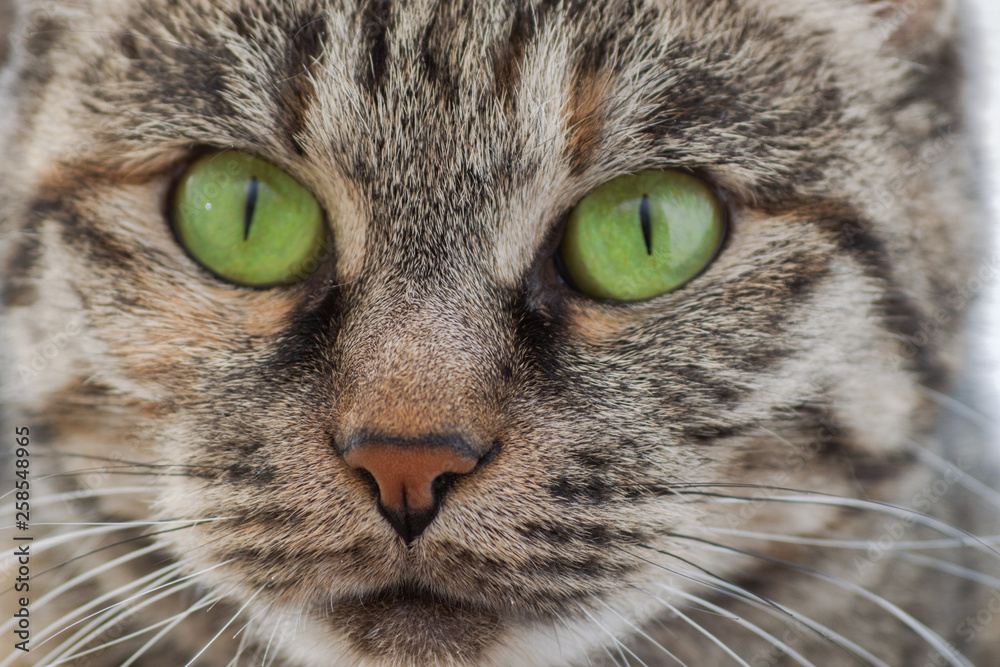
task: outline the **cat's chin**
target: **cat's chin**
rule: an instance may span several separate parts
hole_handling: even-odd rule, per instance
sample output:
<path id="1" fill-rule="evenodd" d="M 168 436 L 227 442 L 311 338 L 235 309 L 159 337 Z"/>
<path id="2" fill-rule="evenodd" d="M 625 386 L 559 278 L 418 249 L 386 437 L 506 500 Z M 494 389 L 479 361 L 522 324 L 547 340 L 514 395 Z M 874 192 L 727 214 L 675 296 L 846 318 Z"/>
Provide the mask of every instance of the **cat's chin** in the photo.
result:
<path id="1" fill-rule="evenodd" d="M 522 605 L 510 600 L 508 605 L 486 605 L 459 600 L 419 587 L 393 587 L 362 595 L 337 597 L 312 614 L 303 615 L 300 607 L 274 614 L 256 629 L 262 643 L 277 640 L 286 656 L 304 667 L 423 667 L 427 665 L 548 667 L 554 664 L 576 664 L 601 646 L 607 632 L 594 632 L 594 621 L 607 631 L 623 631 L 630 623 L 626 616 L 585 596 L 556 600 L 538 600 L 535 605 Z M 276 611 L 269 602 L 264 607 Z"/>
<path id="2" fill-rule="evenodd" d="M 374 594 L 343 599 L 332 603 L 326 613 L 326 619 L 337 633 L 343 634 L 354 650 L 363 655 L 378 656 L 393 663 L 434 664 L 441 660 L 474 663 L 495 644 L 508 624 L 505 614 L 493 608 L 445 598 L 431 591 L 413 588 L 386 589 Z"/>

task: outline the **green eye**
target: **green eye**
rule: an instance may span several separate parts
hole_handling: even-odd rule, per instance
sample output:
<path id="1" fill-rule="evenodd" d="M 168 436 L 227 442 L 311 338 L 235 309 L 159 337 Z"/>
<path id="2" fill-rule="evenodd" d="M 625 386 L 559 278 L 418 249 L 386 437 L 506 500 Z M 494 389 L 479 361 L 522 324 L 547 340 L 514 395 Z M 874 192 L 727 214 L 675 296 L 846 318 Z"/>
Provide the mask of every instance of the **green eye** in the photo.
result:
<path id="1" fill-rule="evenodd" d="M 179 181 L 174 194 L 174 228 L 180 241 L 194 259 L 221 278 L 236 283 L 252 286 L 271 286 L 302 281 L 315 267 L 326 251 L 327 237 L 321 208 L 310 192 L 282 170 L 265 161 L 245 153 L 227 151 L 204 156 L 188 167 Z"/>
<path id="2" fill-rule="evenodd" d="M 724 236 L 725 218 L 723 206 L 714 192 L 704 183 L 686 174 L 670 171 L 644 171 L 639 173 L 616 178 L 599 187 L 579 202 L 570 215 L 559 253 L 569 280 L 579 291 L 593 298 L 623 301 L 642 300 L 670 291 L 694 277 L 711 261 Z"/>

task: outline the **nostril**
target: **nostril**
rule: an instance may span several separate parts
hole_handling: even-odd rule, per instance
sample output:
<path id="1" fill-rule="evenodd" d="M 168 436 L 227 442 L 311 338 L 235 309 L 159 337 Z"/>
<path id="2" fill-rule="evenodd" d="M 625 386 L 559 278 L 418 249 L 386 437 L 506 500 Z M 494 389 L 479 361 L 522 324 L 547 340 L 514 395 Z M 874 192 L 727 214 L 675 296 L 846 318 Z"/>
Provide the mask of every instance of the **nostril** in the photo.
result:
<path id="1" fill-rule="evenodd" d="M 475 468 L 479 469 L 493 461 L 499 452 L 500 445 L 498 441 L 494 441 L 490 449 L 486 451 L 486 453 L 481 456 Z"/>
<path id="2" fill-rule="evenodd" d="M 353 469 L 366 485 L 367 484 L 377 496 L 379 492 L 379 488 L 378 483 L 373 475 L 365 469 L 360 467 L 355 467 Z"/>
<path id="3" fill-rule="evenodd" d="M 446 472 L 438 476 L 432 483 L 432 492 L 434 497 L 438 499 L 442 497 L 451 487 L 460 475 Z"/>

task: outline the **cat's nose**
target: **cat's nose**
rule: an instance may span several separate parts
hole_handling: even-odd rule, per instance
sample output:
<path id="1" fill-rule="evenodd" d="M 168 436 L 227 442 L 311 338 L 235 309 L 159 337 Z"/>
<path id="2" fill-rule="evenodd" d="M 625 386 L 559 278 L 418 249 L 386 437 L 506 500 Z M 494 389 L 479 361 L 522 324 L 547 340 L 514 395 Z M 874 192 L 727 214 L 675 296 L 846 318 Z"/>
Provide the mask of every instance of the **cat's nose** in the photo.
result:
<path id="1" fill-rule="evenodd" d="M 441 496 L 451 476 L 468 474 L 478 465 L 482 457 L 460 439 L 441 442 L 421 441 L 399 443 L 376 440 L 368 440 L 352 445 L 342 456 L 350 467 L 367 471 L 378 485 L 380 510 L 390 524 L 407 543 L 411 542 L 423 532 L 436 516 Z"/>

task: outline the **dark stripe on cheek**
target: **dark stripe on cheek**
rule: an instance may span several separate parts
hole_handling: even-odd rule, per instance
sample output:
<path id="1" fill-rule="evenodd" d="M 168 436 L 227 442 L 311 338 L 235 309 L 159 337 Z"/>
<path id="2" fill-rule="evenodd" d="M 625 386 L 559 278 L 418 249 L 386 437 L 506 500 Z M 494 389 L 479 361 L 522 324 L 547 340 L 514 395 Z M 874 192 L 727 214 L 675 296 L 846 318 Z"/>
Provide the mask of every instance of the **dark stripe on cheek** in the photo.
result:
<path id="1" fill-rule="evenodd" d="M 899 285 L 895 278 L 890 259 L 884 245 L 868 224 L 858 219 L 843 220 L 840 226 L 840 245 L 862 263 L 865 274 L 880 281 L 885 287 L 882 297 L 876 302 L 882 313 L 884 327 L 911 343 L 922 330 L 922 322 L 926 321 L 927 316 Z M 920 375 L 923 383 L 930 387 L 942 387 L 946 381 L 948 373 L 935 345 L 930 341 L 922 345 L 911 345 L 913 353 L 907 364 Z"/>
<path id="2" fill-rule="evenodd" d="M 76 211 L 66 211 L 58 218 L 63 222 L 62 239 L 68 248 L 79 248 L 85 251 L 88 259 L 103 268 L 120 270 L 135 269 L 144 270 L 144 267 L 136 267 L 136 257 L 132 250 L 124 246 L 113 236 L 90 225 Z"/>
<path id="3" fill-rule="evenodd" d="M 31 136 L 37 110 L 42 105 L 42 97 L 47 86 L 55 75 L 55 69 L 52 63 L 55 59 L 58 46 L 66 26 L 54 17 L 45 16 L 46 11 L 42 10 L 35 14 L 27 16 L 19 27 L 23 28 L 24 49 L 27 56 L 19 63 L 12 63 L 8 60 L 0 62 L 4 66 L 12 66 L 16 74 L 8 93 L 11 99 L 18 102 L 10 107 L 19 114 L 18 122 L 22 125 L 19 137 Z M 9 146 L 8 153 L 15 147 Z M 14 3 L 6 2 L 8 6 Z M 13 37 L 8 35 L 8 41 Z"/>
<path id="4" fill-rule="evenodd" d="M 267 488 L 274 482 L 275 477 L 275 473 L 273 468 L 267 465 L 254 465 L 240 461 L 229 466 L 226 470 L 225 474 L 222 478 L 223 482 L 236 486 L 249 485 L 256 487 Z"/>
<path id="5" fill-rule="evenodd" d="M 364 41 L 362 45 L 362 54 L 359 60 L 358 82 L 373 96 L 377 96 L 383 87 L 388 65 L 389 54 L 388 43 L 394 26 L 392 16 L 392 0 L 368 0 L 361 10 L 362 34 Z"/>
<path id="6" fill-rule="evenodd" d="M 25 50 L 32 56 L 39 58 L 46 56 L 57 46 L 62 38 L 67 27 L 62 21 L 52 16 L 47 16 L 45 11 L 35 12 L 23 27 L 27 28 L 25 34 L 26 40 L 24 44 Z"/>
<path id="7" fill-rule="evenodd" d="M 865 275 L 876 280 L 884 287 L 882 295 L 875 304 L 881 312 L 884 328 L 909 342 L 924 329 L 920 325 L 928 319 L 920 307 L 901 287 L 895 277 L 890 256 L 884 244 L 877 234 L 872 223 L 853 207 L 843 202 L 806 201 L 795 207 L 775 214 L 792 214 L 835 235 L 838 247 L 855 259 Z M 948 376 L 948 371 L 934 344 L 930 341 L 923 345 L 913 345 L 913 354 L 906 359 L 906 365 L 919 375 L 923 383 L 930 387 L 942 387 Z"/>
<path id="8" fill-rule="evenodd" d="M 32 306 L 37 300 L 38 296 L 36 287 L 20 278 L 8 276 L 3 285 L 2 291 L 0 291 L 0 303 L 7 308 Z"/>
<path id="9" fill-rule="evenodd" d="M 11 251 L 4 269 L 4 280 L 0 301 L 5 307 L 26 306 L 32 305 L 37 300 L 37 290 L 29 279 L 33 268 L 41 261 L 42 251 L 39 237 L 37 220 L 33 220 L 19 233 L 23 235 Z"/>
<path id="10" fill-rule="evenodd" d="M 135 267 L 137 251 L 123 245 L 120 240 L 103 230 L 97 228 L 75 209 L 77 190 L 68 190 L 55 186 L 47 187 L 43 185 L 40 189 L 50 191 L 45 199 L 37 199 L 29 206 L 30 225 L 40 227 L 43 222 L 51 222 L 59 225 L 61 239 L 66 248 L 78 255 L 84 254 L 88 260 L 100 268 L 121 270 Z M 84 191 L 89 187 L 89 183 L 82 183 L 74 187 Z"/>

